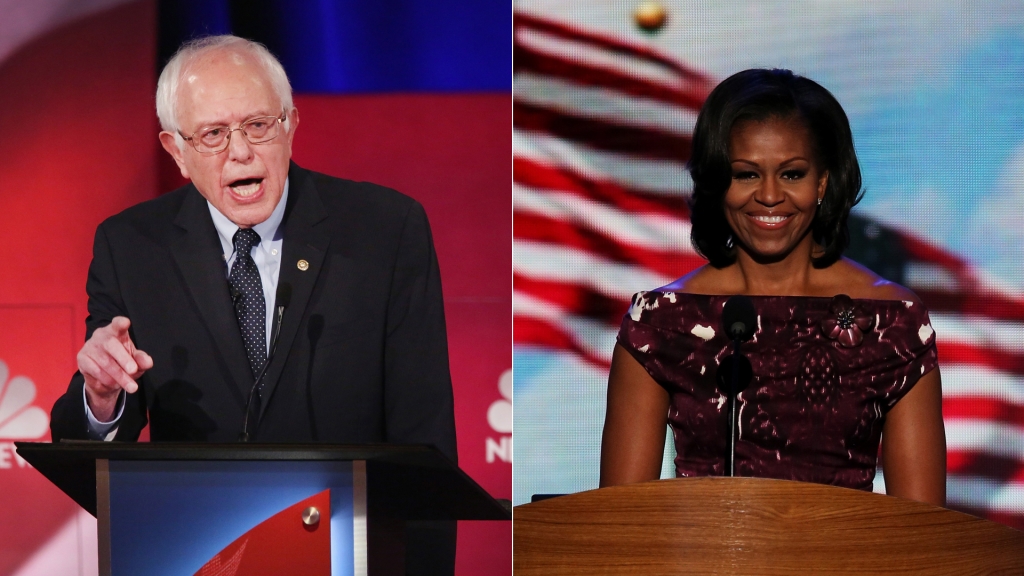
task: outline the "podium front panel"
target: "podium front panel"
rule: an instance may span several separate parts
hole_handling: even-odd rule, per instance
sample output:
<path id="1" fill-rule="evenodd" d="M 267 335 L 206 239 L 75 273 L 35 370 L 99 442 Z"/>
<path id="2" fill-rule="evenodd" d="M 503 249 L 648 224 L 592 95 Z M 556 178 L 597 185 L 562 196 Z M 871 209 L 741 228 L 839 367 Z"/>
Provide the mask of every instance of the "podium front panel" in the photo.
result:
<path id="1" fill-rule="evenodd" d="M 229 544 L 278 512 L 325 490 L 330 489 L 331 576 L 358 576 L 366 573 L 365 539 L 365 463 L 337 461 L 104 461 L 109 473 L 107 484 L 110 518 L 100 518 L 100 527 L 109 526 L 109 572 L 115 576 L 130 575 L 176 576 L 194 574 Z M 97 487 L 99 491 L 105 490 L 101 482 Z"/>

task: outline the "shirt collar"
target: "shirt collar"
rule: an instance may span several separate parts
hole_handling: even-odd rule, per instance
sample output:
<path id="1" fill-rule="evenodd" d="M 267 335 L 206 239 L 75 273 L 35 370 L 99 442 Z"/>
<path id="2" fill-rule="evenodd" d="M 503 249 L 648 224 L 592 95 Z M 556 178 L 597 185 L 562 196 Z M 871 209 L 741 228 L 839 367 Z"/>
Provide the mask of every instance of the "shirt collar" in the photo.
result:
<path id="1" fill-rule="evenodd" d="M 261 238 L 261 246 L 267 246 L 269 242 L 276 239 L 280 232 L 279 228 L 283 218 L 287 202 L 289 190 L 289 179 L 286 178 L 281 198 L 269 218 L 263 222 L 252 227 Z M 225 254 L 230 254 L 234 253 L 233 236 L 240 227 L 230 220 L 211 204 L 207 201 L 209 210 Z"/>

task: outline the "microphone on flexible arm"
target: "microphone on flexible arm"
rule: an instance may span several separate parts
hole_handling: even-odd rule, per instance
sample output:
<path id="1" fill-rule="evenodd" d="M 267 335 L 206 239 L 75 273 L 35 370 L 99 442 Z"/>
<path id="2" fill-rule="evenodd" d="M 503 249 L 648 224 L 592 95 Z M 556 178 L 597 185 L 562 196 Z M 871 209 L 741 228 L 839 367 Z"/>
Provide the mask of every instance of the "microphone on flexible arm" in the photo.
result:
<path id="1" fill-rule="evenodd" d="M 733 342 L 733 352 L 721 365 L 717 375 L 720 390 L 729 397 L 729 423 L 730 427 L 729 456 L 727 463 L 727 476 L 735 476 L 735 452 L 738 421 L 736 407 L 737 395 L 748 386 L 753 376 L 751 363 L 740 351 L 740 343 L 751 339 L 756 329 L 757 314 L 751 299 L 743 295 L 737 295 L 729 298 L 724 306 L 722 318 L 726 333 Z"/>
<path id="2" fill-rule="evenodd" d="M 251 438 L 248 429 L 249 418 L 252 410 L 252 404 L 260 384 L 269 367 L 274 355 L 282 324 L 284 311 L 290 303 L 291 293 L 291 285 L 285 282 L 279 284 L 275 298 L 275 309 L 276 313 L 267 360 L 255 379 L 246 403 L 242 430 L 238 438 L 239 442 L 249 442 Z"/>

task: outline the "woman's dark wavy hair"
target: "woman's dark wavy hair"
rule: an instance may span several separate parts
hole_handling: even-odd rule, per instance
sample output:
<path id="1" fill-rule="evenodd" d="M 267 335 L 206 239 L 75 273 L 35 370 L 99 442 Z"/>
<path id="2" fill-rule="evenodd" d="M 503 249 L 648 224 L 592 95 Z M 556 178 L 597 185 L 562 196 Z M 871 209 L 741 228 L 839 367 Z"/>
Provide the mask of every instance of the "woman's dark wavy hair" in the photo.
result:
<path id="1" fill-rule="evenodd" d="M 694 183 L 693 195 L 690 202 L 692 227 L 691 238 L 694 248 L 717 269 L 735 262 L 736 249 L 727 245 L 732 232 L 724 214 L 724 197 L 732 179 L 732 172 L 729 153 L 731 129 L 739 121 L 796 117 L 810 130 L 820 166 L 829 172 L 825 195 L 811 224 L 812 237 L 825 251 L 811 260 L 814 267 L 823 269 L 837 261 L 849 244 L 848 215 L 863 195 L 861 176 L 848 119 L 840 104 L 828 90 L 813 81 L 783 69 L 750 69 L 732 75 L 717 86 L 707 98 L 698 116 L 693 135 L 692 152 L 688 167 Z"/>

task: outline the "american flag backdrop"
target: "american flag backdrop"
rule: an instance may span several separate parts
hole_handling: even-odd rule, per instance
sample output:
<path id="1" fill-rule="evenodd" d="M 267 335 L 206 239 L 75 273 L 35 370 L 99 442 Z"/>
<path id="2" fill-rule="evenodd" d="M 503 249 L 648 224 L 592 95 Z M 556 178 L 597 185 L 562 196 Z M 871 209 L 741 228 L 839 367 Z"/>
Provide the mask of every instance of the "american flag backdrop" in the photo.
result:
<path id="1" fill-rule="evenodd" d="M 516 453 L 514 503 L 527 502 L 533 493 L 563 493 L 596 488 L 607 373 L 618 326 L 634 292 L 661 287 L 705 262 L 692 250 L 686 199 L 692 183 L 685 169 L 695 117 L 707 93 L 729 72 L 756 65 L 783 66 L 823 81 L 798 65 L 750 56 L 751 63 L 718 73 L 710 72 L 632 26 L 629 11 L 598 10 L 597 26 L 587 26 L 578 11 L 545 3 L 533 10 L 520 4 L 514 20 L 514 343 Z M 943 235 L 923 229 L 935 218 L 907 226 L 901 223 L 906 205 L 929 211 L 928 200 L 945 192 L 940 185 L 894 200 L 880 162 L 897 163 L 910 151 L 901 145 L 885 150 L 886 136 L 862 96 L 854 93 L 851 118 L 869 192 L 879 188 L 885 195 L 851 217 L 852 245 L 847 255 L 915 291 L 927 305 L 936 331 L 943 384 L 943 406 L 948 448 L 948 506 L 1024 529 L 1024 303 L 1020 279 L 956 242 L 956 230 Z M 960 224 L 993 243 L 1016 239 L 1020 210 L 1007 219 L 1005 211 L 1021 183 L 1012 170 L 993 187 L 1002 187 L 1002 205 L 989 194 L 977 202 L 989 210 L 989 225 Z M 668 3 L 670 22 L 680 28 L 715 25 L 692 10 L 674 10 Z M 1008 166 L 1024 156 L 1011 151 L 1020 142 L 1008 137 Z M 823 80 L 845 105 L 843 81 L 836 90 Z M 755 17 L 754 10 L 736 9 L 740 17 Z M 699 46 L 688 53 L 730 48 Z M 663 474 L 672 475 L 670 453 Z M 720 68 L 729 58 L 709 59 Z M 1024 132 L 1024 119 L 1016 119 L 1018 132 Z M 703 31 L 692 38 L 715 37 Z"/>

